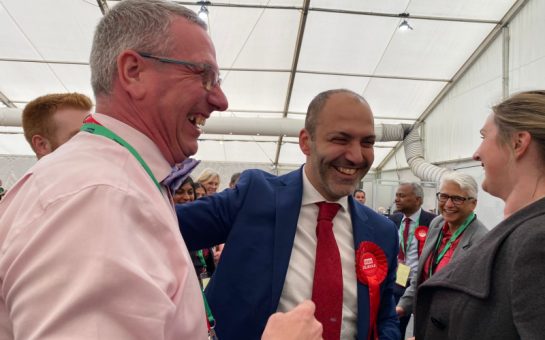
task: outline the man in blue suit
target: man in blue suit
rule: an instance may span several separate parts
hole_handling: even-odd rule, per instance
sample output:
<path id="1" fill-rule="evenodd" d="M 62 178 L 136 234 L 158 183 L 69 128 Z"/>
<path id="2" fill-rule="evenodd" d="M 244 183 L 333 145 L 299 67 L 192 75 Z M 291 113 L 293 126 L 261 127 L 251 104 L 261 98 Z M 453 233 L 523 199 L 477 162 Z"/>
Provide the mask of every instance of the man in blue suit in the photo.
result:
<path id="1" fill-rule="evenodd" d="M 397 229 L 392 222 L 365 206 L 354 201 L 351 194 L 373 163 L 375 138 L 373 117 L 369 105 L 359 94 L 346 90 L 331 90 L 319 94 L 309 105 L 304 127 L 299 136 L 300 148 L 306 156 L 306 165 L 281 177 L 257 170 L 244 171 L 236 187 L 191 203 L 176 207 L 181 231 L 189 249 L 198 249 L 227 241 L 220 262 L 206 292 L 212 312 L 217 321 L 216 329 L 220 339 L 259 339 L 269 316 L 276 312 L 285 312 L 308 298 L 316 302 L 316 317 L 323 324 L 325 340 L 352 339 L 399 339 L 399 332 L 392 293 L 397 263 L 398 243 Z M 332 232 L 321 228 L 322 202 L 329 202 L 339 210 L 330 220 L 333 226 Z M 330 274 L 323 280 L 324 268 L 331 268 L 333 262 L 335 274 Z M 331 236 L 334 242 L 323 249 L 326 236 Z"/>

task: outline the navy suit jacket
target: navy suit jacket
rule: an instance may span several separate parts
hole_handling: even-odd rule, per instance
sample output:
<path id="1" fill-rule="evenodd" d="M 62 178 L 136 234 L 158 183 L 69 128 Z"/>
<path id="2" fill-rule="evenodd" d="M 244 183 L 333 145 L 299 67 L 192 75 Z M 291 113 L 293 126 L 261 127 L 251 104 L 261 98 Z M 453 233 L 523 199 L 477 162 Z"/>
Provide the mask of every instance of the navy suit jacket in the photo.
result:
<path id="1" fill-rule="evenodd" d="M 428 212 L 422 209 L 420 216 L 419 223 L 419 225 L 428 226 L 428 228 L 431 222 L 437 215 Z M 401 222 L 404 218 L 404 214 L 399 212 L 390 216 L 389 218 L 396 224 L 396 228 L 399 229 Z"/>
<path id="2" fill-rule="evenodd" d="M 199 249 L 226 242 L 220 262 L 206 290 L 206 296 L 217 323 L 216 330 L 221 340 L 260 339 L 269 316 L 276 312 L 283 287 L 293 245 L 302 199 L 302 168 L 282 176 L 275 176 L 259 170 L 244 171 L 236 187 L 194 202 L 176 206 L 181 232 L 189 249 Z M 356 250 L 361 241 L 373 241 L 385 252 L 388 262 L 388 274 L 381 286 L 381 303 L 378 318 L 378 331 L 381 339 L 398 339 L 400 335 L 392 292 L 397 264 L 398 242 L 397 230 L 392 222 L 363 205 L 357 203 L 348 196 Z M 368 287 L 358 282 L 357 286 L 358 300 L 358 339 L 367 339 L 369 327 L 369 296 Z"/>

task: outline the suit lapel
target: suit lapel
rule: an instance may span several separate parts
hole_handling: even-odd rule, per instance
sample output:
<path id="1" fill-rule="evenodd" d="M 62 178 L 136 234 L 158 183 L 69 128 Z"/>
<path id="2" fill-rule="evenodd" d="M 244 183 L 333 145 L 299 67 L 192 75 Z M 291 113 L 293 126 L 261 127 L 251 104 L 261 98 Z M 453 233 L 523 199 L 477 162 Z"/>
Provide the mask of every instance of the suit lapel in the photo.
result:
<path id="1" fill-rule="evenodd" d="M 281 178 L 277 187 L 275 201 L 276 212 L 274 236 L 272 278 L 271 307 L 275 309 L 270 312 L 275 312 L 281 295 L 286 275 L 293 246 L 302 199 L 302 173 L 301 170 L 289 174 Z"/>
<path id="2" fill-rule="evenodd" d="M 376 242 L 374 236 L 374 226 L 368 223 L 368 218 L 362 209 L 357 209 L 353 198 L 349 196 L 348 198 L 353 229 L 354 245 L 355 252 L 357 252 L 360 243 L 364 241 Z M 357 321 L 358 334 L 362 334 L 366 335 L 358 338 L 363 339 L 367 337 L 370 317 L 369 310 L 369 293 L 368 286 L 364 285 L 357 281 L 358 314 L 358 323 Z"/>

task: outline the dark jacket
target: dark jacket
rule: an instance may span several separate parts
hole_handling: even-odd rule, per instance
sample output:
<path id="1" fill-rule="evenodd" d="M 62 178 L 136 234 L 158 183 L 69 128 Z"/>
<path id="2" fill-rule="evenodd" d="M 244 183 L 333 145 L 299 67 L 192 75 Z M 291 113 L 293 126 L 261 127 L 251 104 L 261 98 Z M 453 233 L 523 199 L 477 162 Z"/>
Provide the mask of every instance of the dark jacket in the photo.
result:
<path id="1" fill-rule="evenodd" d="M 543 291 L 545 284 L 545 199 L 541 199 L 510 216 L 487 234 L 476 247 L 472 247 L 466 254 L 456 259 L 420 286 L 417 292 L 415 334 L 417 340 L 444 339 L 482 340 L 487 339 L 545 339 L 545 295 Z"/>
<path id="2" fill-rule="evenodd" d="M 436 244 L 444 224 L 444 219 L 442 216 L 438 216 L 431 222 L 427 238 L 420 258 L 418 264 L 417 274 L 411 279 L 411 283 L 397 304 L 407 312 L 412 312 L 414 307 L 413 300 L 417 288 L 424 280 L 422 275 L 425 263 L 434 250 Z M 468 225 L 468 227 L 461 236 L 459 243 L 454 252 L 451 261 L 452 261 L 466 252 L 480 240 L 489 230 L 476 218 Z"/>

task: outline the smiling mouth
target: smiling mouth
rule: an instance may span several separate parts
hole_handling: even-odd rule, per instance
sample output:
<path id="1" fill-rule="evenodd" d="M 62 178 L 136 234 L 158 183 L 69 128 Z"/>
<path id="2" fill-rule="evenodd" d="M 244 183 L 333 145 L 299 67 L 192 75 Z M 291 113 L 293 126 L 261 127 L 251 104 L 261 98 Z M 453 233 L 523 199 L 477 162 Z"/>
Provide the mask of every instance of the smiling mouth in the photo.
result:
<path id="1" fill-rule="evenodd" d="M 354 175 L 357 171 L 357 169 L 352 168 L 338 167 L 334 167 L 337 171 L 343 174 L 348 175 Z"/>
<path id="2" fill-rule="evenodd" d="M 189 122 L 194 125 L 200 130 L 204 127 L 206 122 L 206 118 L 202 116 L 198 115 L 198 116 L 193 115 L 189 115 L 188 118 Z"/>

